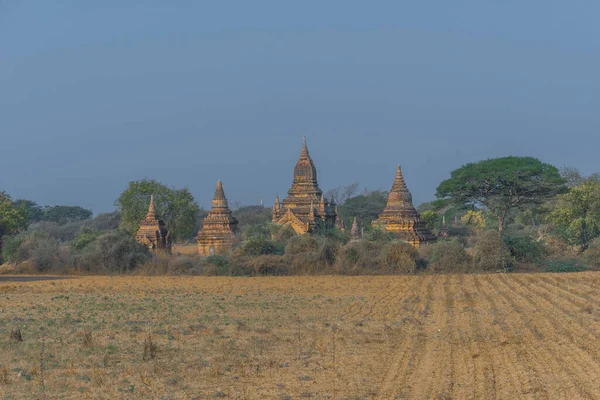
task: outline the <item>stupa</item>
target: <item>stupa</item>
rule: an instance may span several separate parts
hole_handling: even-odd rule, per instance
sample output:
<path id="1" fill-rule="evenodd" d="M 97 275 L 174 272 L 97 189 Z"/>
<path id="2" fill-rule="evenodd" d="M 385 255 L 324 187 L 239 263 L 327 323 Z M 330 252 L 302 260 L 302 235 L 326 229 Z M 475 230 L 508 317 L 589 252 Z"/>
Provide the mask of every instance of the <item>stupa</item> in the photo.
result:
<path id="1" fill-rule="evenodd" d="M 149 208 L 147 214 L 144 219 L 141 220 L 139 229 L 135 237 L 136 241 L 146 246 L 151 250 L 156 251 L 171 251 L 171 239 L 170 234 L 166 227 L 164 221 L 158 218 L 155 208 L 154 198 L 151 194 Z"/>
<path id="2" fill-rule="evenodd" d="M 315 228 L 320 225 L 328 227 L 334 227 L 336 219 L 335 205 L 325 199 L 323 193 L 318 185 L 317 178 L 317 171 L 307 149 L 306 138 L 304 138 L 300 156 L 294 170 L 294 178 L 292 186 L 288 192 L 288 196 L 281 203 L 277 195 L 272 212 L 272 219 L 274 223 L 281 225 L 289 225 L 297 234 L 303 234 L 314 231 Z"/>
<path id="3" fill-rule="evenodd" d="M 404 241 L 418 248 L 423 243 L 434 241 L 436 238 L 421 219 L 419 214 L 412 203 L 412 196 L 407 187 L 403 177 L 400 165 L 398 165 L 395 180 L 391 190 L 389 193 L 386 207 L 377 220 L 373 221 L 372 225 L 391 232 L 396 239 Z"/>
<path id="4" fill-rule="evenodd" d="M 214 197 L 213 197 L 211 209 L 203 222 L 203 226 L 196 238 L 198 245 L 198 255 L 203 256 L 222 254 L 230 250 L 233 245 L 236 234 L 239 232 L 237 219 L 233 217 L 223 190 L 222 182 L 219 180 L 217 183 Z"/>
<path id="5" fill-rule="evenodd" d="M 358 218 L 354 217 L 350 233 L 350 241 L 352 242 L 360 240 L 363 237 L 362 230 L 359 230 L 357 219 Z"/>
<path id="6" fill-rule="evenodd" d="M 443 217 L 441 227 L 438 236 L 441 238 L 448 238 L 448 233 L 447 226 L 445 218 L 445 215 L 443 215 Z"/>

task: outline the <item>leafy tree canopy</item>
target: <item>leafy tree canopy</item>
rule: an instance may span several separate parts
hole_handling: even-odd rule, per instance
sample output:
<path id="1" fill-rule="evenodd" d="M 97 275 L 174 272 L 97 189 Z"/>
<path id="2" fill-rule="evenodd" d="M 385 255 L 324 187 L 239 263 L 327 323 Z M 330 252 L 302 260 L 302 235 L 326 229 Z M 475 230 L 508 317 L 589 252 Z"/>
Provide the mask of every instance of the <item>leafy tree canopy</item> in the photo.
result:
<path id="1" fill-rule="evenodd" d="M 3 235 L 15 233 L 18 229 L 23 227 L 26 220 L 26 214 L 23 207 L 19 207 L 14 203 L 9 195 L 5 192 L 0 192 L 0 240 Z"/>
<path id="2" fill-rule="evenodd" d="M 531 205 L 538 204 L 557 194 L 565 191 L 565 181 L 561 176 L 557 168 L 532 157 L 520 157 L 511 156 L 480 161 L 476 163 L 469 163 L 456 170 L 452 171 L 450 179 L 444 181 L 438 186 L 436 196 L 440 198 L 450 198 L 459 203 L 483 205 L 498 219 L 499 232 L 503 231 L 505 219 L 513 209 L 523 209 Z"/>
<path id="3" fill-rule="evenodd" d="M 46 221 L 55 222 L 59 224 L 64 224 L 69 222 L 80 221 L 86 220 L 91 218 L 93 214 L 90 210 L 77 206 L 69 206 L 59 205 L 57 206 L 48 206 L 43 209 L 42 216 L 41 220 Z"/>
<path id="4" fill-rule="evenodd" d="M 365 228 L 369 227 L 372 221 L 378 218 L 379 214 L 381 214 L 386 205 L 388 192 L 384 191 L 374 191 L 365 195 L 361 195 L 347 199 L 344 203 L 338 207 L 338 211 L 346 226 L 350 228 L 353 217 L 357 217 Z"/>
<path id="5" fill-rule="evenodd" d="M 196 218 L 199 212 L 199 208 L 188 188 L 180 189 L 171 188 L 155 180 L 144 179 L 137 181 L 130 182 L 127 188 L 116 201 L 115 205 L 120 209 L 121 217 L 121 226 L 132 234 L 139 229 L 139 222 L 147 213 L 150 199 L 150 195 L 154 195 L 156 210 L 161 219 L 163 219 L 175 240 L 190 239 L 195 233 Z"/>
<path id="6" fill-rule="evenodd" d="M 548 216 L 549 221 L 555 225 L 557 229 L 566 240 L 570 244 L 578 246 L 582 251 L 586 250 L 594 239 L 600 236 L 600 181 L 593 179 L 586 179 L 578 185 L 571 187 L 568 193 L 559 196 L 558 200 Z"/>

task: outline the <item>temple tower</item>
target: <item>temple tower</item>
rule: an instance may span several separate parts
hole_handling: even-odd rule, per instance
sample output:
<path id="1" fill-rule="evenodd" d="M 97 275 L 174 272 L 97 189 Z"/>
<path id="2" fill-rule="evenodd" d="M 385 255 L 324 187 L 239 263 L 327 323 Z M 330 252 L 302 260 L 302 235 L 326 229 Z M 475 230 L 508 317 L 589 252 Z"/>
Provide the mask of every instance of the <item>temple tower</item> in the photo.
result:
<path id="1" fill-rule="evenodd" d="M 138 242 L 146 246 L 153 251 L 166 251 L 170 252 L 171 248 L 171 239 L 170 234 L 166 227 L 164 221 L 158 218 L 155 208 L 154 198 L 151 194 L 149 208 L 145 218 L 140 221 L 140 226 L 135 238 Z"/>
<path id="2" fill-rule="evenodd" d="M 448 238 L 448 233 L 447 226 L 445 218 L 445 215 L 443 215 L 443 217 L 441 227 L 438 236 L 441 238 Z"/>
<path id="3" fill-rule="evenodd" d="M 203 222 L 203 226 L 196 238 L 198 245 L 198 254 L 201 256 L 206 256 L 225 253 L 232 248 L 236 234 L 239 232 L 237 219 L 233 216 L 228 206 L 228 202 L 223 189 L 222 182 L 218 179 L 211 209 Z"/>
<path id="4" fill-rule="evenodd" d="M 326 200 L 317 182 L 317 171 L 308 151 L 305 137 L 300 156 L 294 170 L 294 178 L 292 186 L 288 192 L 288 196 L 280 203 L 278 195 L 273 207 L 272 218 L 273 222 L 282 225 L 289 225 L 296 233 L 301 234 L 313 231 L 317 225 L 324 225 L 330 227 L 335 226 L 336 214 L 333 204 Z"/>
<path id="5" fill-rule="evenodd" d="M 358 241 L 358 240 L 362 239 L 363 235 L 361 230 L 359 230 L 357 219 L 358 218 L 354 217 L 350 233 L 350 242 Z"/>
<path id="6" fill-rule="evenodd" d="M 398 165 L 395 180 L 391 190 L 389 193 L 386 207 L 377 220 L 373 221 L 372 225 L 391 232 L 397 240 L 405 241 L 414 246 L 418 247 L 423 243 L 434 241 L 436 238 L 426 227 L 419 214 L 412 203 L 412 196 L 407 187 L 403 177 L 400 165 Z"/>

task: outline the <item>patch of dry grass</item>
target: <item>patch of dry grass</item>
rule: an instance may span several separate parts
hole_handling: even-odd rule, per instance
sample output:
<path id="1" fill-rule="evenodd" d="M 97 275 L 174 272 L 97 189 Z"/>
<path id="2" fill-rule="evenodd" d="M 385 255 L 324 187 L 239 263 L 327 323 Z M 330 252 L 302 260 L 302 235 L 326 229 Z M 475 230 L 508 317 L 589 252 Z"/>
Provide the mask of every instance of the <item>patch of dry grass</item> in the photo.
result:
<path id="1" fill-rule="evenodd" d="M 567 275 L 398 276 L 360 277 L 276 277 L 248 278 L 202 277 L 83 277 L 64 280 L 32 282 L 0 282 L 0 398 L 17 399 L 41 398 L 42 380 L 47 398 L 83 399 L 210 398 L 267 399 L 300 398 L 329 399 L 414 398 L 461 398 L 465 396 L 515 398 L 531 389 L 548 398 L 573 398 L 600 395 L 600 383 L 591 378 L 600 375 L 598 331 L 600 327 L 599 274 L 588 273 Z M 19 328 L 23 341 L 13 340 L 11 331 Z"/>

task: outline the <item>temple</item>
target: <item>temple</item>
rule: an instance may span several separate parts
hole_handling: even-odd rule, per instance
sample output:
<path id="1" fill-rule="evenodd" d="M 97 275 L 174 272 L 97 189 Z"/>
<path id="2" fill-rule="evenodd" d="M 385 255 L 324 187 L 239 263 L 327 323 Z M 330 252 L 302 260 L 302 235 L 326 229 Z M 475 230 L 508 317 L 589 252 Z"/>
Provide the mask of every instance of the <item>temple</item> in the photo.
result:
<path id="1" fill-rule="evenodd" d="M 343 232 L 345 232 L 345 225 L 343 221 L 340 217 L 337 211 L 337 207 L 336 205 L 335 210 L 336 214 L 335 225 L 336 228 Z"/>
<path id="2" fill-rule="evenodd" d="M 146 246 L 151 250 L 156 251 L 166 251 L 170 252 L 171 248 L 171 239 L 170 234 L 166 227 L 164 221 L 158 218 L 155 208 L 154 198 L 151 194 L 149 207 L 146 217 L 140 221 L 140 226 L 135 237 L 136 241 Z"/>
<path id="3" fill-rule="evenodd" d="M 294 170 L 294 178 L 292 186 L 288 192 L 288 196 L 280 203 L 278 195 L 273 206 L 272 217 L 273 222 L 280 225 L 289 226 L 298 234 L 312 233 L 317 226 L 333 227 L 336 222 L 336 218 L 335 205 L 326 200 L 317 182 L 317 172 L 314 164 L 309 154 L 306 143 L 306 138 L 304 138 L 301 154 Z"/>
<path id="4" fill-rule="evenodd" d="M 363 234 L 362 230 L 359 230 L 358 225 L 357 219 L 358 218 L 354 217 L 350 233 L 350 242 L 358 241 L 359 240 L 363 238 Z"/>
<path id="5" fill-rule="evenodd" d="M 445 218 L 445 215 L 443 215 L 443 217 L 441 227 L 438 236 L 441 238 L 448 238 L 448 233 L 447 226 Z"/>
<path id="6" fill-rule="evenodd" d="M 428 242 L 434 241 L 436 238 L 426 227 L 425 223 L 420 218 L 419 214 L 412 203 L 412 196 L 407 187 L 403 177 L 400 165 L 398 165 L 395 180 L 391 190 L 389 193 L 386 207 L 377 220 L 373 221 L 372 225 L 391 232 L 396 239 L 404 241 L 416 247 Z"/>
<path id="7" fill-rule="evenodd" d="M 238 233 L 238 221 L 232 214 L 228 206 L 228 202 L 225 196 L 221 180 L 218 180 L 216 187 L 216 191 L 212 201 L 212 206 L 207 216 L 203 222 L 203 226 L 196 238 L 198 245 L 198 255 L 203 256 L 221 254 L 225 253 L 232 248 L 236 234 Z"/>

